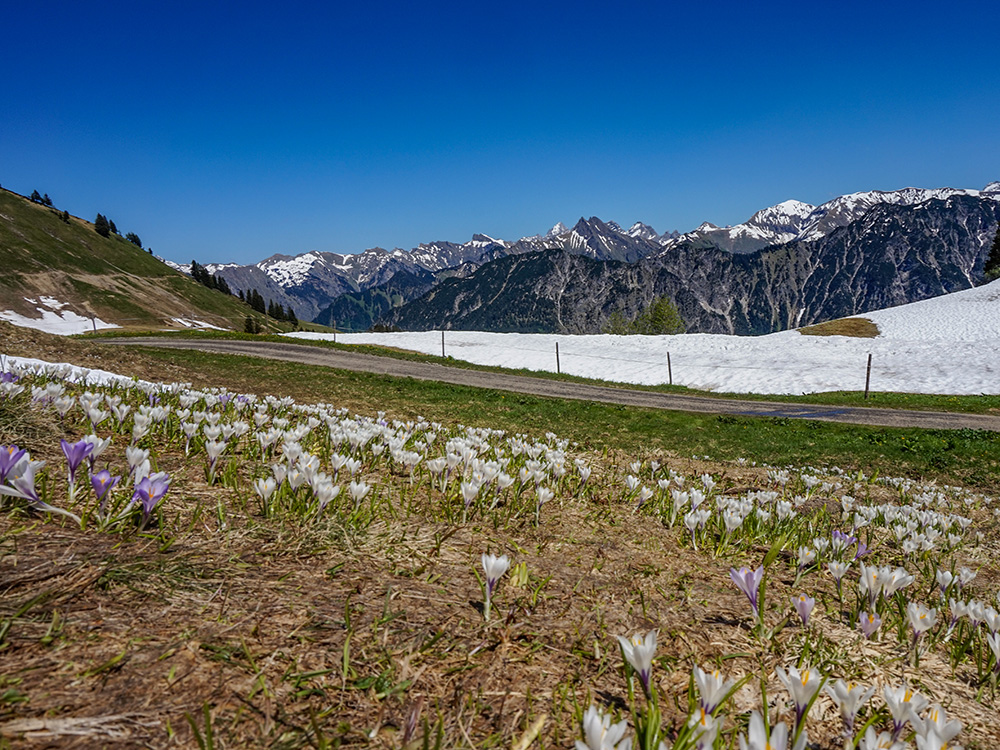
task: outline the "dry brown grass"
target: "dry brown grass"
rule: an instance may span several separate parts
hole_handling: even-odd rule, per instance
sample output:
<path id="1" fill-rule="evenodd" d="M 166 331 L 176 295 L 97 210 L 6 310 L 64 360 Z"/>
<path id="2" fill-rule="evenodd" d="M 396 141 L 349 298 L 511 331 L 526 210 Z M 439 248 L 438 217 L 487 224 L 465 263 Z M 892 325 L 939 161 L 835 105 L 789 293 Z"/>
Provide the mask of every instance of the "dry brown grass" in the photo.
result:
<path id="1" fill-rule="evenodd" d="M 840 336 L 864 338 L 873 338 L 878 336 L 880 332 L 876 324 L 867 318 L 843 318 L 797 329 L 802 335 L 819 336 Z"/>

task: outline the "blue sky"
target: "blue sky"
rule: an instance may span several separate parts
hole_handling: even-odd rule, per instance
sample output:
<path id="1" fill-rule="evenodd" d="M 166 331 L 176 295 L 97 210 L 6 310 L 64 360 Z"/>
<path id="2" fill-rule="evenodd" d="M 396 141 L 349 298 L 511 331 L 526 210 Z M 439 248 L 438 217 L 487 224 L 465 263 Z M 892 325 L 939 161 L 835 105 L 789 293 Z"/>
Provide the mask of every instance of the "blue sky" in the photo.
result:
<path id="1" fill-rule="evenodd" d="M 91 220 L 100 211 L 162 255 L 179 262 L 256 261 L 277 252 L 358 251 L 374 246 L 407 248 L 432 240 L 466 241 L 476 231 L 511 240 L 592 215 L 627 225 L 640 219 L 661 231 L 744 221 L 757 209 L 791 198 L 817 204 L 846 192 L 914 186 L 980 187 L 1000 176 L 1000 74 L 995 63 L 1000 13 L 995 3 L 766 3 L 554 3 L 455 4 L 370 1 L 317 8 L 318 3 L 133 3 L 18 3 L 4 9 L 4 82 L 0 108 L 0 185 L 21 193 L 48 192 L 58 206 Z"/>

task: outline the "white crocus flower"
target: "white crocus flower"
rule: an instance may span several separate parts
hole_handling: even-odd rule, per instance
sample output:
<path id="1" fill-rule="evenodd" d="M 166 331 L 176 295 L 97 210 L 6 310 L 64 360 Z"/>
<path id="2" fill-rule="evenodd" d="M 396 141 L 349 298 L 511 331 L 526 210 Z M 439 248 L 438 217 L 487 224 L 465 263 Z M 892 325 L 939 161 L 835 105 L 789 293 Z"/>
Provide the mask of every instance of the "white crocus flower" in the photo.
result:
<path id="1" fill-rule="evenodd" d="M 915 636 L 918 637 L 933 627 L 936 622 L 937 616 L 937 611 L 917 602 L 910 602 L 907 607 L 907 615 Z"/>
<path id="2" fill-rule="evenodd" d="M 854 721 L 858 711 L 871 697 L 874 693 L 876 687 L 872 686 L 866 690 L 863 686 L 846 683 L 839 678 L 835 683 L 826 685 L 824 689 L 837 706 L 849 734 L 853 731 Z"/>
<path id="3" fill-rule="evenodd" d="M 883 696 L 894 722 L 893 738 L 898 739 L 906 723 L 926 707 L 928 703 L 927 699 L 904 685 L 897 688 L 884 687 Z"/>
<path id="4" fill-rule="evenodd" d="M 924 739 L 924 747 L 944 748 L 961 732 L 962 724 L 959 720 L 948 720 L 946 710 L 938 704 L 932 704 L 923 718 L 912 716 L 911 722 L 917 734 L 918 747 L 921 745 L 920 738 Z M 936 735 L 933 739 L 939 741 L 939 745 L 934 746 L 931 735 Z"/>
<path id="5" fill-rule="evenodd" d="M 807 707 L 819 690 L 823 681 L 822 675 L 818 671 L 807 668 L 800 670 L 790 666 L 787 672 L 780 668 L 776 668 L 777 675 L 792 697 L 796 710 L 796 727 L 800 726 L 804 717 Z"/>
<path id="6" fill-rule="evenodd" d="M 496 556 L 492 554 L 483 553 L 481 561 L 486 579 L 484 610 L 484 619 L 489 620 L 492 596 L 494 590 L 501 576 L 509 569 L 510 563 L 510 559 L 505 555 Z"/>
<path id="7" fill-rule="evenodd" d="M 254 490 L 263 501 L 267 502 L 274 493 L 277 487 L 277 480 L 272 477 L 267 477 L 265 478 L 254 480 Z"/>
<path id="8" fill-rule="evenodd" d="M 773 726 L 769 737 L 760 713 L 755 710 L 751 713 L 748 736 L 740 735 L 739 740 L 740 750 L 786 750 L 788 737 L 788 727 L 784 722 L 780 722 Z M 792 750 L 803 750 L 808 742 L 807 733 L 802 731 Z"/>
<path id="9" fill-rule="evenodd" d="M 650 694 L 650 682 L 652 666 L 652 661 L 655 655 L 657 644 L 657 630 L 651 630 L 643 637 L 634 634 L 631 638 L 617 636 L 625 660 L 638 674 L 647 698 Z"/>
<path id="10" fill-rule="evenodd" d="M 623 721 L 611 725 L 611 717 L 601 713 L 595 706 L 591 706 L 585 711 L 582 721 L 584 741 L 577 740 L 575 744 L 576 750 L 625 750 L 626 743 L 631 747 L 631 740 L 621 741 L 627 727 L 627 722 Z"/>
<path id="11" fill-rule="evenodd" d="M 695 666 L 694 671 L 694 679 L 699 691 L 701 708 L 709 714 L 713 714 L 726 695 L 735 683 L 735 680 L 726 680 L 718 669 L 708 673 Z"/>

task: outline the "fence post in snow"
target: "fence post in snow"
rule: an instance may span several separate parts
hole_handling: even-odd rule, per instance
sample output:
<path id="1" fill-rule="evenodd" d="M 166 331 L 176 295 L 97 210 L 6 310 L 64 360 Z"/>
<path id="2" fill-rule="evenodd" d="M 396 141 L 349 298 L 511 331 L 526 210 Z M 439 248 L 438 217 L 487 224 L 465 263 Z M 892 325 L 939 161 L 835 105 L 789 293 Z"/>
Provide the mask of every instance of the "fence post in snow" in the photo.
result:
<path id="1" fill-rule="evenodd" d="M 441 354 L 442 358 L 445 358 L 445 333 L 443 329 L 441 332 Z"/>
<path id="2" fill-rule="evenodd" d="M 864 396 L 864 400 L 868 400 L 869 394 L 870 380 L 872 360 L 872 355 L 873 354 L 869 353 L 867 363 L 866 379 Z"/>
<path id="3" fill-rule="evenodd" d="M 559 348 L 559 344 L 557 341 L 555 344 L 556 363 L 557 367 L 557 374 L 561 374 L 560 363 Z"/>
<path id="4" fill-rule="evenodd" d="M 670 355 L 669 350 L 666 355 L 667 359 L 668 373 L 669 385 L 673 385 L 672 376 L 672 372 Z"/>
<path id="5" fill-rule="evenodd" d="M 332 319 L 331 323 L 333 330 L 333 343 L 337 344 L 336 343 L 337 339 L 336 338 L 337 331 L 336 326 L 336 321 Z"/>
<path id="6" fill-rule="evenodd" d="M 96 321 L 94 317 L 92 315 L 91 320 L 93 328 L 93 332 L 97 333 L 96 325 Z"/>

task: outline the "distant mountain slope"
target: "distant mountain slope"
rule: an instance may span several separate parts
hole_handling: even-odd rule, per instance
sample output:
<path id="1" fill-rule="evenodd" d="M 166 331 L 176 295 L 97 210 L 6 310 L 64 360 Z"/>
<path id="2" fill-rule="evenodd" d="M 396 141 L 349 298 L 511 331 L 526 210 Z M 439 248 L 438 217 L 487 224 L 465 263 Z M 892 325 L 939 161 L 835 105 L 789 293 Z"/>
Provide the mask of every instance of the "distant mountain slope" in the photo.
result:
<path id="1" fill-rule="evenodd" d="M 344 305 L 367 308 L 364 291 L 381 287 L 401 272 L 415 278 L 427 278 L 428 273 L 432 274 L 431 281 L 470 273 L 483 264 L 502 257 L 533 252 L 542 249 L 559 249 L 600 260 L 618 260 L 633 262 L 662 249 L 655 231 L 644 225 L 635 225 L 626 233 L 616 224 L 592 217 L 579 220 L 571 230 L 559 223 L 546 235 L 524 238 L 512 243 L 479 234 L 466 243 L 437 242 L 422 244 L 410 251 L 375 248 L 354 255 L 323 252 L 310 252 L 296 256 L 276 255 L 253 265 L 207 264 L 208 271 L 220 274 L 234 290 L 258 289 L 264 297 L 292 307 L 301 319 L 319 321 L 331 318 L 327 308 L 341 295 L 351 295 Z M 362 325 L 363 315 L 353 324 Z M 333 313 L 339 321 L 343 316 Z"/>
<path id="2" fill-rule="evenodd" d="M 467 278 L 446 280 L 422 297 L 391 312 L 384 321 L 405 330 L 452 329 L 536 332 L 597 333 L 614 309 L 632 317 L 658 295 L 674 299 L 691 331 L 745 334 L 768 333 L 932 297 L 970 287 L 979 281 L 1000 214 L 1000 203 L 990 198 L 955 194 L 945 200 L 933 199 L 914 205 L 879 203 L 858 219 L 813 241 L 794 241 L 744 255 L 689 243 L 676 244 L 670 251 L 633 263 L 599 262 L 561 250 L 506 257 L 483 266 Z"/>
<path id="3" fill-rule="evenodd" d="M 326 309 L 343 295 L 349 295 L 341 314 L 350 310 L 367 312 L 353 319 L 357 326 L 385 305 L 373 300 L 393 298 L 393 307 L 411 299 L 416 288 L 406 281 L 406 294 L 378 292 L 366 296 L 365 291 L 382 287 L 401 271 L 419 278 L 432 273 L 432 285 L 452 277 L 470 275 L 483 265 L 510 256 L 555 249 L 601 261 L 639 262 L 649 257 L 670 256 L 680 248 L 716 248 L 733 253 L 753 253 L 768 247 L 800 241 L 817 241 L 863 217 L 867 212 L 880 205 L 912 206 L 934 199 L 964 196 L 1000 201 L 1000 183 L 992 183 L 982 190 L 905 188 L 897 191 L 868 191 L 841 196 L 816 207 L 793 199 L 757 211 L 746 223 L 720 228 L 707 222 L 692 232 L 659 234 L 651 227 L 638 221 L 626 230 L 614 222 L 582 218 L 570 229 L 559 221 L 548 232 L 511 242 L 479 234 L 466 243 L 437 242 L 422 244 L 410 251 L 375 248 L 354 255 L 312 251 L 297 256 L 275 255 L 254 265 L 208 264 L 209 270 L 223 276 L 234 290 L 257 289 L 267 298 L 293 308 L 302 321 L 330 317 Z"/>
<path id="4" fill-rule="evenodd" d="M 116 235 L 105 238 L 95 233 L 92 223 L 70 216 L 67 224 L 59 217 L 62 212 L 37 204 L 11 191 L 0 189 L 0 309 L 31 319 L 39 318 L 38 305 L 29 301 L 45 297 L 84 318 L 94 317 L 124 327 L 188 327 L 174 319 L 202 321 L 218 327 L 242 329 L 249 308 L 237 299 L 207 288 L 169 267 L 144 250 Z"/>
<path id="5" fill-rule="evenodd" d="M 435 281 L 435 275 L 429 271 L 418 269 L 413 271 L 400 271 L 384 284 L 361 291 L 347 293 L 339 296 L 316 316 L 314 322 L 342 331 L 357 332 L 369 330 L 376 321 L 389 314 L 391 310 L 421 296 L 431 288 Z"/>

